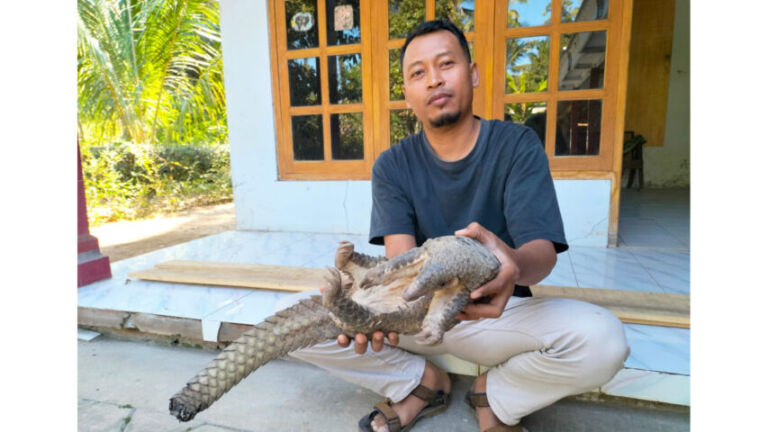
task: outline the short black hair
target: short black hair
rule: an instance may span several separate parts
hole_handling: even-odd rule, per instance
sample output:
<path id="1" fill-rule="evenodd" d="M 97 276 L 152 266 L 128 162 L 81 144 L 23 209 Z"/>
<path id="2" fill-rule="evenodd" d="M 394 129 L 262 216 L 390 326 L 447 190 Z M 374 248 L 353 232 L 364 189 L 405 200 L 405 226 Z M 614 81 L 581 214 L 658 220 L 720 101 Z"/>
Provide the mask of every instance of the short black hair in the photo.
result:
<path id="1" fill-rule="evenodd" d="M 468 62 L 471 62 L 471 56 L 467 40 L 462 31 L 454 24 L 448 20 L 440 19 L 423 22 L 409 33 L 402 48 L 401 47 L 400 60 L 401 70 L 404 70 L 403 62 L 406 49 L 412 40 L 417 37 L 437 31 L 444 30 L 451 32 L 457 39 Z"/>

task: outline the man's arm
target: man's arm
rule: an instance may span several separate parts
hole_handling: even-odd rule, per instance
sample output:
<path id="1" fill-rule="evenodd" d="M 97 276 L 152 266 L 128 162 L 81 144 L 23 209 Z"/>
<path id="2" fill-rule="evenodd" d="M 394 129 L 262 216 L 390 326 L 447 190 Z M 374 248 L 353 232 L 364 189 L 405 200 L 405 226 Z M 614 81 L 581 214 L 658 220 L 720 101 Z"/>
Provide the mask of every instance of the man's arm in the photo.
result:
<path id="1" fill-rule="evenodd" d="M 414 235 L 404 234 L 393 234 L 384 236 L 385 252 L 387 258 L 390 259 L 417 246 Z"/>
<path id="2" fill-rule="evenodd" d="M 459 320 L 473 320 L 481 318 L 497 318 L 501 315 L 508 300 L 513 293 L 515 284 L 526 285 L 531 285 L 539 282 L 547 276 L 555 266 L 557 259 L 555 250 L 551 241 L 542 239 L 532 240 L 515 249 L 511 248 L 494 234 L 474 221 L 466 228 L 458 231 L 454 234 L 474 238 L 488 248 L 497 258 L 501 264 L 499 274 L 495 278 L 473 292 L 470 298 L 475 299 L 488 296 L 491 300 L 487 303 L 471 303 L 466 306 L 463 312 L 458 315 Z"/>

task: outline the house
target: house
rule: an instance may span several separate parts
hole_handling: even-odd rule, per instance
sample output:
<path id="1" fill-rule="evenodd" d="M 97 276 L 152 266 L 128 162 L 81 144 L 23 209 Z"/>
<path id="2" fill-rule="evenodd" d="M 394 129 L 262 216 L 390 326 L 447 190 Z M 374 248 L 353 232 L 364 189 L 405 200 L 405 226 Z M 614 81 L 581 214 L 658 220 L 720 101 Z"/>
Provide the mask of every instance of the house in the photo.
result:
<path id="1" fill-rule="evenodd" d="M 481 73 L 481 84 L 475 92 L 474 113 L 484 118 L 509 119 L 528 124 L 540 134 L 548 157 L 570 245 L 616 246 L 618 242 L 623 132 L 630 128 L 646 137 L 647 184 L 688 186 L 688 1 L 680 0 L 492 1 L 395 1 L 338 0 L 252 1 L 222 0 L 221 23 L 237 229 L 367 234 L 371 204 L 369 172 L 377 155 L 409 133 L 418 132 L 418 123 L 407 108 L 400 89 L 398 54 L 408 28 L 423 19 L 450 18 L 464 30 Z"/>
<path id="2" fill-rule="evenodd" d="M 690 293 L 687 244 L 673 252 L 655 249 L 632 252 L 607 246 L 620 246 L 620 202 L 631 192 L 621 188 L 624 131 L 631 130 L 646 137 L 646 184 L 657 186 L 688 186 L 688 56 L 689 5 L 687 0 L 555 0 L 550 1 L 334 0 L 220 0 L 220 12 L 228 123 L 237 230 L 116 263 L 111 270 L 115 277 L 83 287 L 78 292 L 79 324 L 88 327 L 116 327 L 221 342 L 270 315 L 281 293 L 264 290 L 172 284 L 135 279 L 125 282 L 131 273 L 165 261 L 179 259 L 317 267 L 326 266 L 338 239 L 352 239 L 364 253 L 381 254 L 380 247 L 366 244 L 371 206 L 370 169 L 377 155 L 420 127 L 404 102 L 399 86 L 399 52 L 406 30 L 421 20 L 447 16 L 464 29 L 481 72 L 481 84 L 475 93 L 474 113 L 486 118 L 509 119 L 530 125 L 540 136 L 549 160 L 571 250 L 559 256 L 558 264 L 543 285 L 650 292 L 683 295 Z M 628 323 L 625 328 L 632 352 L 621 372 L 599 391 L 611 395 L 683 405 L 690 405 L 689 329 Z M 458 371 L 477 374 L 477 367 Z M 665 272 L 671 266 L 682 274 Z"/>

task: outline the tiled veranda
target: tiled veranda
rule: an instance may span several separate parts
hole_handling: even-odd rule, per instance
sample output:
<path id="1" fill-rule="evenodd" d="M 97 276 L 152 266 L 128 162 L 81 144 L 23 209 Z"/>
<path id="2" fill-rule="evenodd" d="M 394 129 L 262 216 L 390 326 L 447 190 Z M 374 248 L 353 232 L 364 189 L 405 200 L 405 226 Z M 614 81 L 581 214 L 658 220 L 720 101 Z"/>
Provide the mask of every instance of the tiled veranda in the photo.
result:
<path id="1" fill-rule="evenodd" d="M 136 312 L 202 320 L 202 340 L 215 341 L 221 322 L 256 324 L 272 313 L 276 301 L 288 293 L 273 291 L 151 282 L 127 278 L 127 273 L 150 268 L 162 261 L 180 259 L 297 266 L 322 268 L 330 264 L 339 240 L 351 240 L 361 252 L 376 255 L 383 254 L 383 247 L 369 245 L 365 236 L 353 235 L 280 232 L 230 231 L 112 263 L 113 278 L 82 287 L 78 291 L 78 307 Z M 572 246 L 567 252 L 560 254 L 554 271 L 542 284 L 592 288 L 602 288 L 670 293 L 690 293 L 688 214 L 688 191 L 623 190 L 618 248 L 603 248 Z M 611 395 L 689 405 L 690 351 L 689 329 L 628 324 L 624 327 L 632 350 L 623 370 L 600 390 Z"/>

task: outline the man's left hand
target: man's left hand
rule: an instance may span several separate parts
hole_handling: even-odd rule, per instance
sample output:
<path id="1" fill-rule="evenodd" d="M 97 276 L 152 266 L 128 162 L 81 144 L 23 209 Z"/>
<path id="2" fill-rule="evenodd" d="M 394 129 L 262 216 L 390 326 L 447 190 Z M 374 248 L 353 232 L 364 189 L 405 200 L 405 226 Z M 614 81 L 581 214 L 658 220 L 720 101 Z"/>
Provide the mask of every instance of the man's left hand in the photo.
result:
<path id="1" fill-rule="evenodd" d="M 509 298 L 513 293 L 515 285 L 520 275 L 520 270 L 514 258 L 516 252 L 493 233 L 474 221 L 464 229 L 456 231 L 455 235 L 473 238 L 489 249 L 500 262 L 499 274 L 495 278 L 472 292 L 470 297 L 473 301 L 484 297 L 488 298 L 489 302 L 479 303 L 469 303 L 456 317 L 461 320 L 476 320 L 482 318 L 498 318 L 503 312 Z"/>

